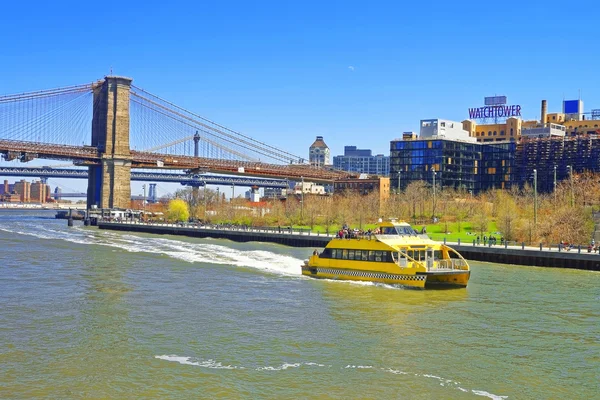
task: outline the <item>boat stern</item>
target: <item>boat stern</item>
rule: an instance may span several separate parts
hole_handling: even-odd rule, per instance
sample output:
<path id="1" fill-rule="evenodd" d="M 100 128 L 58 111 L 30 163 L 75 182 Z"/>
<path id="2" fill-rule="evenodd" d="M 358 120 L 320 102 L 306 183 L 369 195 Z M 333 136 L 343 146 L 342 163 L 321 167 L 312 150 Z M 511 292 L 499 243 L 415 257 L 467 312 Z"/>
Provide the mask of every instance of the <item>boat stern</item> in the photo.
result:
<path id="1" fill-rule="evenodd" d="M 438 272 L 432 273 L 424 273 L 427 277 L 425 284 L 425 289 L 446 288 L 464 288 L 467 286 L 470 276 L 470 270 L 463 270 L 459 271 Z"/>

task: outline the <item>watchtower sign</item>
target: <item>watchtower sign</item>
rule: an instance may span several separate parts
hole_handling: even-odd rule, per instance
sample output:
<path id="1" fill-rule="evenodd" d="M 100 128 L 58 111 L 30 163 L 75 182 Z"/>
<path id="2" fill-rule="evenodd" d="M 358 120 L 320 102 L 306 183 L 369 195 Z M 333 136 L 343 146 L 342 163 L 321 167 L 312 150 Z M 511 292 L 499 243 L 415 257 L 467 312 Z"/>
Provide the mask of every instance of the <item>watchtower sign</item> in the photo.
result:
<path id="1" fill-rule="evenodd" d="M 507 105 L 507 100 L 506 96 L 495 96 L 493 97 L 485 97 L 484 100 L 485 107 L 469 108 L 469 118 L 471 119 L 484 121 L 491 118 L 497 123 L 500 118 L 504 120 L 510 117 L 521 117 L 521 105 Z"/>

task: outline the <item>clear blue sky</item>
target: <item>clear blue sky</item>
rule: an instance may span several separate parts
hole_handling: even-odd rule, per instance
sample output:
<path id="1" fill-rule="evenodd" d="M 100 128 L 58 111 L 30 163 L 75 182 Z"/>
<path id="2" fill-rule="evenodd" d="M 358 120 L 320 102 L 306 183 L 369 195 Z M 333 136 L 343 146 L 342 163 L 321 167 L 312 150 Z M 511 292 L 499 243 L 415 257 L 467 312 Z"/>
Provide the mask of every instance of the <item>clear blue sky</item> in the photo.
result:
<path id="1" fill-rule="evenodd" d="M 469 0 L 457 2 L 441 1 L 401 2 L 306 1 L 216 2 L 6 2 L 0 15 L 1 58 L 0 69 L 0 94 L 5 94 L 90 82 L 110 73 L 132 77 L 136 85 L 221 124 L 303 157 L 317 135 L 323 135 L 334 156 L 343 153 L 343 145 L 353 145 L 389 155 L 389 142 L 405 131 L 418 131 L 419 119 L 440 117 L 460 121 L 468 117 L 467 108 L 480 106 L 485 95 L 506 95 L 510 104 L 521 104 L 524 118 L 539 118 L 540 99 L 547 99 L 549 111 L 560 111 L 562 100 L 582 96 L 586 110 L 600 108 L 598 32 L 597 19 L 600 9 L 597 1 L 581 1 L 568 12 L 564 1 L 486 2 Z"/>

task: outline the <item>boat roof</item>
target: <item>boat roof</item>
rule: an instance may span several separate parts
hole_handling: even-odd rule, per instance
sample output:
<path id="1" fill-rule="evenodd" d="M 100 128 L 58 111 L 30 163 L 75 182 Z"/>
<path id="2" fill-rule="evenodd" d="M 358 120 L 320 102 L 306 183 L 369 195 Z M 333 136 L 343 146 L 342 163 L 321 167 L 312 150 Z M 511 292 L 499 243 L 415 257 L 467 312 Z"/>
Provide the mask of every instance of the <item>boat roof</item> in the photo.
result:
<path id="1" fill-rule="evenodd" d="M 388 221 L 383 221 L 377 224 L 382 227 L 387 226 L 387 227 L 398 226 L 410 226 L 410 224 L 404 221 L 397 221 L 393 219 Z"/>

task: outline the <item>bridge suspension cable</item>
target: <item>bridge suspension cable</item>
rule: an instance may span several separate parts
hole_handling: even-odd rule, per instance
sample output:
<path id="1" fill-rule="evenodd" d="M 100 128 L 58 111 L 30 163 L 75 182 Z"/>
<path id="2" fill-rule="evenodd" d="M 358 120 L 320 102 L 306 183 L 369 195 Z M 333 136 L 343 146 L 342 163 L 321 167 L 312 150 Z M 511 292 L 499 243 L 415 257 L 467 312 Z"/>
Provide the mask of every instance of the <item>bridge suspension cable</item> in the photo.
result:
<path id="1" fill-rule="evenodd" d="M 141 151 L 146 152 L 154 152 L 183 142 L 190 141 L 194 139 L 194 135 L 176 140 L 172 142 L 146 149 Z M 259 161 L 247 155 L 225 147 L 216 142 L 206 138 L 204 138 L 204 142 L 205 141 L 214 146 L 222 149 L 249 161 Z"/>
<path id="2" fill-rule="evenodd" d="M 40 143 L 80 145 L 90 142 L 90 136 L 92 113 L 92 90 L 95 84 L 83 84 L 68 87 L 0 96 L 0 133 L 3 139 Z"/>
<path id="3" fill-rule="evenodd" d="M 150 93 L 132 84 L 132 95 L 138 97 L 141 101 L 146 102 L 145 106 L 161 112 L 155 108 L 157 107 L 167 113 L 172 114 L 174 119 L 177 117 L 182 118 L 190 123 L 201 131 L 217 137 L 221 140 L 234 144 L 234 145 L 278 161 L 288 163 L 300 162 L 303 158 L 254 139 L 241 133 L 225 127 L 161 98 Z"/>
<path id="4" fill-rule="evenodd" d="M 15 94 L 4 95 L 0 96 L 0 103 L 20 101 L 43 97 L 55 96 L 65 94 L 84 92 L 91 91 L 93 88 L 93 84 L 85 84 L 81 85 L 78 85 L 39 91 L 27 92 Z"/>

